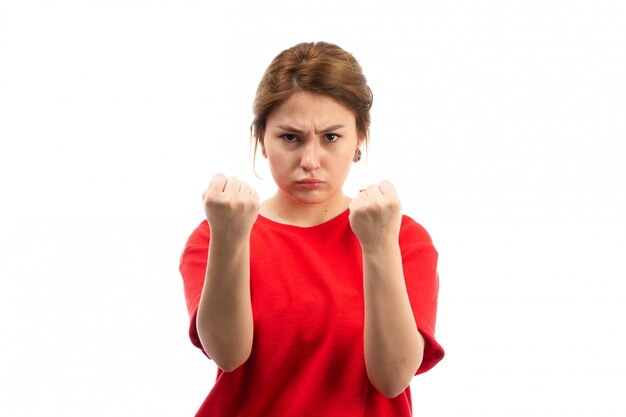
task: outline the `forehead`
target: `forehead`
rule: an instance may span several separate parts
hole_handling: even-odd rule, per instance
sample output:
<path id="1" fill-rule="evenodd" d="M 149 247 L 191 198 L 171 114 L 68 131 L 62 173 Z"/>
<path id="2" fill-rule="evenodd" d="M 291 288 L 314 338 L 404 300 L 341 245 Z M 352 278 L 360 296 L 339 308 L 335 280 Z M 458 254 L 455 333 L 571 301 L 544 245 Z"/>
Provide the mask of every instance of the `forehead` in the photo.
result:
<path id="1" fill-rule="evenodd" d="M 356 127 L 355 114 L 347 107 L 333 98 L 328 96 L 303 92 L 299 92 L 294 94 L 274 109 L 272 110 L 267 119 L 267 124 L 272 125 L 289 123 L 295 127 L 318 127 L 333 124 L 342 124 L 348 127 Z"/>

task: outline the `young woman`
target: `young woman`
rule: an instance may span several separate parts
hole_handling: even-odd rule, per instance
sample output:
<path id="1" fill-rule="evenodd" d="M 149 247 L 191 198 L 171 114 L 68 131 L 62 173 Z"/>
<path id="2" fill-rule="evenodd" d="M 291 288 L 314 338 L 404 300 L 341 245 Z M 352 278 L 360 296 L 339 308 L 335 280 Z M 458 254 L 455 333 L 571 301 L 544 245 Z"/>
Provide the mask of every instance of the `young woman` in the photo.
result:
<path id="1" fill-rule="evenodd" d="M 279 54 L 268 67 L 256 92 L 252 130 L 256 147 L 268 161 L 277 189 L 276 195 L 260 204 L 257 193 L 245 182 L 219 174 L 213 177 L 203 195 L 206 218 L 189 237 L 180 262 L 190 320 L 191 341 L 215 362 L 219 369 L 215 384 L 196 416 L 300 416 L 349 417 L 354 416 L 399 417 L 413 415 L 409 384 L 413 376 L 431 369 L 445 354 L 434 337 L 438 290 L 437 253 L 427 232 L 411 218 L 402 215 L 400 202 L 394 186 L 387 181 L 365 188 L 352 200 L 341 190 L 352 164 L 361 160 L 361 148 L 367 144 L 372 95 L 356 59 L 336 45 L 321 42 L 299 44 Z"/>

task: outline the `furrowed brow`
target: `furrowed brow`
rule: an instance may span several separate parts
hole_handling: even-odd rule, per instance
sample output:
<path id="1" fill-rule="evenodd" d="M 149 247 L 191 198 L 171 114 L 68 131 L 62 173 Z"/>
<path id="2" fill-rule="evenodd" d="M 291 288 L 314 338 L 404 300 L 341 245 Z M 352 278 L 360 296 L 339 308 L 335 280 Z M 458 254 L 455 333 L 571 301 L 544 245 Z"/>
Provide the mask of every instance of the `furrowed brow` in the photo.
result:
<path id="1" fill-rule="evenodd" d="M 344 125 L 340 124 L 334 124 L 336 125 L 332 125 L 320 130 L 316 130 L 316 134 L 331 132 L 345 127 Z M 303 131 L 294 127 L 289 125 L 281 124 L 282 125 L 277 125 L 277 127 L 285 131 L 289 132 L 302 134 L 304 132 Z"/>
<path id="2" fill-rule="evenodd" d="M 335 124 L 337 125 L 333 125 L 321 130 L 322 131 L 316 131 L 316 134 L 322 133 L 326 133 L 334 131 L 340 129 L 344 127 L 344 125 L 340 124 Z"/>
<path id="3" fill-rule="evenodd" d="M 298 133 L 302 134 L 304 132 L 292 126 L 288 125 L 281 125 L 283 124 L 277 126 L 277 127 L 285 131 L 289 132 Z"/>

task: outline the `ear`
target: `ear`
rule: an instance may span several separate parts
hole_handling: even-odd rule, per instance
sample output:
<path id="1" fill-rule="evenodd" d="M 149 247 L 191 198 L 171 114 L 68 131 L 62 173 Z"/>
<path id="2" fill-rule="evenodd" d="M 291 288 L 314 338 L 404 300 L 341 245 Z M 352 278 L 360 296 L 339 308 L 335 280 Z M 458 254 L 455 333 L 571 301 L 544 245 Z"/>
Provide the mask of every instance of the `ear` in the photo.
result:
<path id="1" fill-rule="evenodd" d="M 367 135 L 368 133 L 369 135 L 369 129 L 367 134 L 364 134 L 359 134 L 358 136 L 357 145 L 357 149 L 361 147 L 365 141 Z"/>

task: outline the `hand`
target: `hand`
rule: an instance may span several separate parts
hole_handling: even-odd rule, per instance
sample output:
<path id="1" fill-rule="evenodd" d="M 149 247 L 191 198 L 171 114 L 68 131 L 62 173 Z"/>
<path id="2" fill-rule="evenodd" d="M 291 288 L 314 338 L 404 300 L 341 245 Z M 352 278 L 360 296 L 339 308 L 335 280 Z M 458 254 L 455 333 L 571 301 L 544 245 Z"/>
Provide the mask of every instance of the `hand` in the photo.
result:
<path id="1" fill-rule="evenodd" d="M 394 186 L 388 181 L 382 181 L 378 186 L 371 185 L 360 193 L 349 205 L 350 211 L 349 219 L 351 227 L 361 244 L 362 249 L 376 248 L 380 245 L 391 244 L 397 245 L 402 217 L 401 210 L 401 205 Z"/>
<path id="2" fill-rule="evenodd" d="M 207 188 L 202 195 L 206 216 L 212 233 L 222 233 L 232 237 L 248 237 L 259 213 L 259 196 L 248 184 L 233 177 L 228 178 L 222 174 L 217 174 L 211 180 Z"/>

